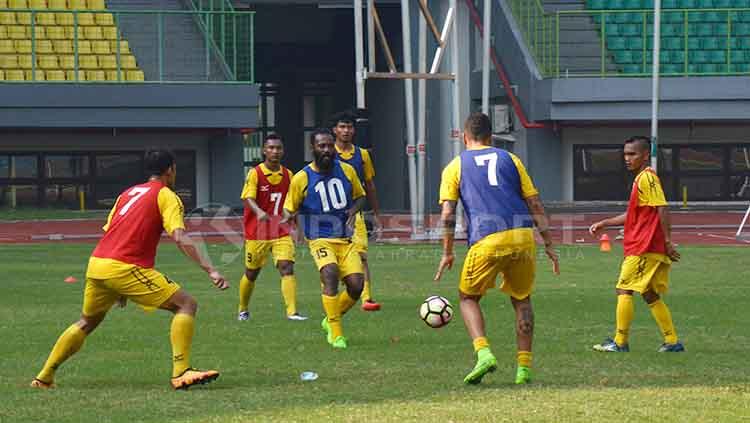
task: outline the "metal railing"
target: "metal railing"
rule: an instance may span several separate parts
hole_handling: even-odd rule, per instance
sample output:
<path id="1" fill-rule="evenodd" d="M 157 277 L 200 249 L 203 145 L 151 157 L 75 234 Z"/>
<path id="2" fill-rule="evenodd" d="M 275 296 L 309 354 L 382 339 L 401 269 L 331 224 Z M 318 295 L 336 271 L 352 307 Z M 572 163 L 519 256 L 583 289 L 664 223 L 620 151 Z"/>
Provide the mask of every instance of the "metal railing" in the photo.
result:
<path id="1" fill-rule="evenodd" d="M 542 75 L 546 77 L 551 76 L 555 73 L 555 61 L 556 53 L 554 49 L 557 45 L 557 31 L 555 15 L 546 12 L 539 0 L 507 0 L 516 22 L 530 51 L 533 56 Z"/>
<path id="2" fill-rule="evenodd" d="M 562 10 L 554 12 L 545 12 L 539 0 L 507 0 L 525 42 L 543 76 L 550 78 L 589 77 L 645 77 L 651 75 L 653 27 L 653 9 L 586 10 Z M 662 34 L 661 75 L 668 76 L 722 76 L 750 74 L 750 8 L 715 8 L 711 9 L 662 9 Z M 612 28 L 625 29 L 625 33 L 615 32 Z M 640 40 L 638 48 L 632 45 Z M 628 45 L 622 47 L 623 38 Z"/>
<path id="3" fill-rule="evenodd" d="M 24 81 L 124 83 L 140 81 L 162 83 L 183 82 L 254 83 L 254 12 L 227 10 L 204 10 L 182 11 L 150 10 L 146 11 L 104 10 L 0 9 L 0 23 L 6 34 L 0 33 L 0 69 L 4 75 L 2 82 L 19 82 Z M 198 26 L 199 38 L 190 36 L 189 31 L 195 30 L 195 22 L 202 22 L 205 27 Z"/>

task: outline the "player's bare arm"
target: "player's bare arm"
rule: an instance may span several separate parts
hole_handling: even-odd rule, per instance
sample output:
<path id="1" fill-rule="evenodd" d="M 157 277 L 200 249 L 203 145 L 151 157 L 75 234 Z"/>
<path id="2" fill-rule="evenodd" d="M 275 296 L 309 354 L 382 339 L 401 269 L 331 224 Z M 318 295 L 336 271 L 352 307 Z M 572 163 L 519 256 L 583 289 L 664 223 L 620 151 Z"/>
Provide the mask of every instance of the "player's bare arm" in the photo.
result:
<path id="1" fill-rule="evenodd" d="M 441 218 L 441 225 L 443 229 L 443 252 L 434 280 L 438 282 L 445 270 L 450 270 L 455 259 L 453 245 L 454 247 L 454 243 L 456 220 L 456 201 L 444 201 L 442 205 Z"/>
<path id="2" fill-rule="evenodd" d="M 666 254 L 671 260 L 675 261 L 679 261 L 681 257 L 674 247 L 671 241 L 671 219 L 669 211 L 667 206 L 661 206 L 657 207 L 660 223 L 661 228 L 665 238 L 665 250 Z"/>
<path id="3" fill-rule="evenodd" d="M 589 229 L 590 234 L 595 235 L 600 231 L 608 227 L 615 226 L 620 226 L 624 225 L 626 219 L 627 213 L 623 213 L 623 214 L 610 218 L 602 220 L 591 225 Z"/>
<path id="4" fill-rule="evenodd" d="M 214 267 L 209 257 L 201 251 L 189 235 L 182 229 L 179 228 L 174 230 L 171 237 L 175 242 L 180 251 L 201 267 L 205 271 L 207 272 L 214 285 L 221 290 L 227 289 L 229 285 L 225 279 Z"/>
<path id="5" fill-rule="evenodd" d="M 353 229 L 355 224 L 356 216 L 363 208 L 365 204 L 366 197 L 361 197 L 354 200 L 353 206 L 347 211 L 348 217 L 346 224 L 349 228 Z"/>
<path id="6" fill-rule="evenodd" d="M 534 195 L 525 199 L 527 205 L 531 216 L 538 231 L 544 242 L 545 252 L 553 265 L 553 273 L 559 275 L 560 271 L 559 266 L 559 259 L 554 249 L 549 228 L 549 222 L 545 212 L 543 204 L 538 195 Z"/>
<path id="7" fill-rule="evenodd" d="M 258 206 L 257 202 L 252 198 L 246 198 L 245 201 L 249 207 L 257 217 L 258 221 L 267 221 L 269 218 L 268 214 Z"/>
<path id="8" fill-rule="evenodd" d="M 364 187 L 366 195 L 367 200 L 372 208 L 373 214 L 373 221 L 376 230 L 381 230 L 380 213 L 379 204 L 375 185 L 374 181 L 371 179 L 365 182 Z"/>

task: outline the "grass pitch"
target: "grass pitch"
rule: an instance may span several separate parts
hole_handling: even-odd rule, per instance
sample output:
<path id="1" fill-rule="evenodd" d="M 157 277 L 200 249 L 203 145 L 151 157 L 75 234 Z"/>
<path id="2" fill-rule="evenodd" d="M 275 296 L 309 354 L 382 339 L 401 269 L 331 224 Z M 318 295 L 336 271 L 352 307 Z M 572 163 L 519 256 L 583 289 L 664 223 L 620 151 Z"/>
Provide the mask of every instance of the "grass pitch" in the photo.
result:
<path id="1" fill-rule="evenodd" d="M 171 367 L 168 335 L 170 315 L 162 310 L 147 315 L 131 303 L 125 310 L 114 309 L 77 355 L 62 366 L 57 378 L 58 390 L 41 392 L 27 388 L 59 334 L 79 316 L 83 283 L 65 284 L 62 279 L 71 274 L 82 280 L 91 244 L 0 246 L 0 334 L 0 421 L 93 422 L 394 421 L 510 421 L 595 421 L 613 418 L 640 421 L 747 421 L 750 417 L 750 367 L 746 364 L 750 346 L 747 248 L 682 247 L 683 261 L 673 267 L 671 292 L 667 297 L 679 335 L 688 350 L 686 354 L 656 354 L 661 338 L 645 304 L 637 300 L 629 354 L 592 353 L 591 345 L 613 334 L 615 300 L 614 283 L 619 269 L 620 251 L 604 254 L 591 247 L 564 247 L 561 251 L 562 276 L 553 277 L 544 258 L 540 258 L 535 301 L 534 384 L 522 387 L 514 386 L 515 350 L 513 311 L 507 298 L 495 291 L 483 300 L 489 339 L 501 366 L 478 387 L 462 386 L 462 377 L 473 367 L 473 352 L 458 313 L 451 324 L 440 330 L 429 329 L 417 318 L 418 305 L 430 294 L 444 295 L 456 305 L 456 289 L 460 263 L 438 285 L 431 281 L 440 253 L 436 246 L 373 246 L 370 253 L 375 298 L 383 303 L 383 311 L 370 314 L 354 308 L 343 320 L 350 347 L 345 351 L 332 351 L 319 328 L 322 315 L 318 277 L 305 246 L 299 248 L 297 265 L 299 310 L 312 318 L 306 322 L 285 321 L 278 276 L 270 266 L 262 272 L 251 303 L 252 321 L 236 322 L 237 282 L 242 270 L 241 252 L 229 244 L 210 246 L 208 250 L 234 284 L 227 292 L 214 290 L 204 275 L 169 244 L 161 246 L 156 266 L 187 289 L 200 302 L 191 362 L 197 367 L 220 369 L 222 375 L 214 384 L 184 392 L 173 392 L 168 385 Z M 299 380 L 301 371 L 316 371 L 321 377 L 312 383 Z"/>

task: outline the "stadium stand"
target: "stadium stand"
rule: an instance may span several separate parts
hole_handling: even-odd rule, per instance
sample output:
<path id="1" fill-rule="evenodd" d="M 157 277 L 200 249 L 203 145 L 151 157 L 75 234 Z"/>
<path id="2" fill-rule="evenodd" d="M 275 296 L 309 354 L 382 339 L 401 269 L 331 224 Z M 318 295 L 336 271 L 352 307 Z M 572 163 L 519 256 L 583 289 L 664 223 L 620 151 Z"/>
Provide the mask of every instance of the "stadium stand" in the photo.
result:
<path id="1" fill-rule="evenodd" d="M 104 0 L 0 0 L 0 72 L 0 81 L 128 81 L 135 82 L 144 81 L 144 73 L 139 67 L 127 41 L 119 35 L 114 16 L 107 11 Z M 48 10 L 69 10 L 69 12 L 54 12 Z M 79 71 L 76 75 L 76 65 Z"/>
<path id="2" fill-rule="evenodd" d="M 724 74 L 730 72 L 750 72 L 750 9 L 750 0 L 662 0 L 662 9 L 671 9 L 662 12 L 662 38 L 660 60 L 662 74 Z M 650 50 L 653 44 L 653 14 L 647 14 L 645 10 L 653 7 L 653 0 L 586 0 L 586 8 L 593 11 L 612 12 L 596 14 L 593 18 L 599 29 L 603 26 L 606 37 L 606 46 L 619 71 L 626 74 L 649 73 L 652 61 Z"/>

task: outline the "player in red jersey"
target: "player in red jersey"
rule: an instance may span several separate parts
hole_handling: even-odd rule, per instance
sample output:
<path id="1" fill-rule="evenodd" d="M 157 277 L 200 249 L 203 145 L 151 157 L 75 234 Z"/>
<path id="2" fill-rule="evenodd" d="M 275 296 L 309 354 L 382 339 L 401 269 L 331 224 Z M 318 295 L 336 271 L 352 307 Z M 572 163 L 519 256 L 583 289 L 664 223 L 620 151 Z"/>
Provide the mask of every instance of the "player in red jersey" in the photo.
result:
<path id="1" fill-rule="evenodd" d="M 594 236 L 601 230 L 609 226 L 624 225 L 624 253 L 625 257 L 617 285 L 616 333 L 614 339 L 609 338 L 600 344 L 593 345 L 594 350 L 604 352 L 629 352 L 628 340 L 630 325 L 633 319 L 634 310 L 632 297 L 634 292 L 639 292 L 647 304 L 663 335 L 664 341 L 658 352 L 684 352 L 684 346 L 678 339 L 669 309 L 660 297 L 668 288 L 671 263 L 681 258 L 671 242 L 671 228 L 668 207 L 660 181 L 653 169 L 649 167 L 651 143 L 647 137 L 633 137 L 625 141 L 624 150 L 624 157 L 627 168 L 636 175 L 632 188 L 626 213 L 618 216 L 595 223 L 590 227 L 590 231 Z"/>
<path id="2" fill-rule="evenodd" d="M 281 224 L 283 205 L 289 190 L 292 173 L 280 163 L 284 153 L 284 145 L 279 135 L 271 134 L 264 140 L 263 149 L 265 161 L 249 171 L 241 197 L 245 204 L 244 215 L 245 249 L 245 271 L 239 284 L 239 295 L 238 320 L 243 321 L 250 319 L 249 302 L 257 279 L 270 251 L 281 277 L 281 289 L 286 307 L 287 320 L 304 321 L 308 318 L 297 312 L 296 297 L 296 279 L 294 273 L 295 247 L 290 235 L 290 228 L 288 224 Z"/>
<path id="3" fill-rule="evenodd" d="M 217 288 L 223 290 L 229 286 L 224 278 L 213 266 L 209 257 L 203 254 L 186 233 L 183 218 L 184 208 L 179 198 L 173 191 L 176 175 L 175 158 L 171 152 L 164 150 L 150 150 L 145 155 L 145 167 L 150 176 L 147 182 L 127 189 L 117 199 L 104 227 L 105 233 L 91 255 L 88 265 L 81 317 L 59 337 L 41 371 L 31 383 L 34 388 L 52 388 L 56 369 L 83 346 L 86 337 L 96 329 L 112 306 L 119 300 L 122 306 L 129 298 L 147 311 L 158 308 L 174 312 L 170 335 L 173 353 L 173 367 L 171 384 L 174 389 L 186 389 L 193 385 L 207 383 L 216 379 L 220 374 L 215 370 L 202 371 L 191 368 L 189 362 L 197 302 L 176 283 L 154 269 L 156 251 L 163 230 L 168 233 L 181 251 L 204 270 Z"/>

